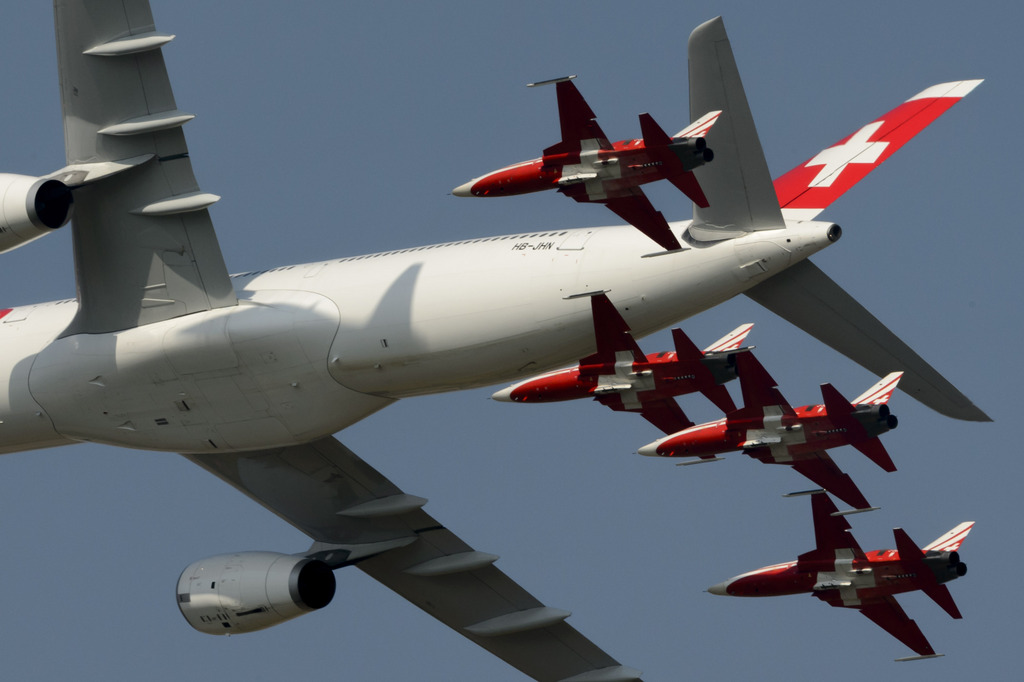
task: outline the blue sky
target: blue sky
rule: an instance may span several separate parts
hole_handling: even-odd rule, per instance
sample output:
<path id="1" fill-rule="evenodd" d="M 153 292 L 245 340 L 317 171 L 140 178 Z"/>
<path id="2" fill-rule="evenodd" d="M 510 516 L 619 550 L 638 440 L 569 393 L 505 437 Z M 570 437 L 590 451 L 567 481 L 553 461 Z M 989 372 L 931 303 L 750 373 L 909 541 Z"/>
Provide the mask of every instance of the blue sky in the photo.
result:
<path id="1" fill-rule="evenodd" d="M 809 501 L 781 495 L 808 487 L 795 473 L 735 455 L 713 465 L 681 468 L 632 454 L 659 435 L 645 421 L 588 404 L 514 405 L 488 401 L 491 389 L 405 400 L 338 435 L 341 440 L 410 493 L 429 498 L 428 511 L 479 550 L 500 554 L 500 567 L 549 605 L 574 611 L 570 623 L 650 680 L 807 679 L 1005 678 L 1021 636 L 1016 568 L 1024 563 L 1019 526 L 1021 337 L 1019 196 L 1021 13 L 1001 3 L 792 3 L 714 2 L 328 3 L 153 1 L 157 28 L 179 36 L 164 51 L 179 107 L 198 114 L 185 130 L 202 189 L 224 196 L 212 213 L 229 269 L 235 272 L 488 235 L 613 223 L 610 212 L 550 194 L 491 200 L 454 198 L 449 189 L 487 171 L 537 154 L 558 135 L 553 90 L 524 88 L 527 82 L 571 74 L 612 139 L 636 136 L 638 113 L 649 111 L 667 131 L 688 124 L 685 42 L 694 25 L 723 14 L 772 174 L 776 177 L 932 83 L 982 77 L 987 81 L 822 215 L 844 227 L 844 239 L 813 259 L 995 419 L 990 425 L 945 419 L 897 392 L 891 404 L 901 426 L 883 439 L 900 470 L 887 475 L 849 447 L 832 454 L 880 510 L 850 519 L 863 548 L 891 547 L 895 525 L 923 545 L 964 519 L 979 523 L 961 550 L 970 573 L 950 586 L 965 619 L 955 622 L 919 593 L 899 599 L 944 659 L 897 665 L 907 650 L 863 617 L 804 597 L 749 600 L 711 596 L 705 587 L 749 569 L 794 558 L 813 546 Z M 173 601 L 179 571 L 197 558 L 237 550 L 301 551 L 308 543 L 300 533 L 178 456 L 81 445 L 0 457 L 0 661 L 8 679 L 273 679 L 311 676 L 355 680 L 520 680 L 525 678 L 352 568 L 338 572 L 338 595 L 331 607 L 265 632 L 227 639 L 202 636 L 188 628 Z M 0 87 L 6 93 L 0 147 L 2 171 L 41 175 L 64 165 L 51 12 L 47 3 L 15 3 L 0 26 Z M 826 380 L 852 398 L 875 381 L 866 372 L 742 297 L 681 324 L 700 346 L 744 322 L 757 323 L 749 340 L 792 404 L 815 403 Z M 74 296 L 69 230 L 1 256 L 4 307 Z M 647 193 L 671 221 L 690 217 L 686 198 L 666 184 Z M 714 418 L 713 408 L 690 395 L 682 405 L 695 420 Z M 640 342 L 648 352 L 671 347 L 665 331 Z"/>

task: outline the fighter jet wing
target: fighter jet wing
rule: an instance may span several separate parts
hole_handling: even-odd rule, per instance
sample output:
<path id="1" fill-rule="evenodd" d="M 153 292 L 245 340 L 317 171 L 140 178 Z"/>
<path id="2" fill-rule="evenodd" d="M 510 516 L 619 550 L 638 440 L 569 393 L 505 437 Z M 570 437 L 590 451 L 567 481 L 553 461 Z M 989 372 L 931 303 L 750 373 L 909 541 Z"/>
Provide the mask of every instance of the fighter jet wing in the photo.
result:
<path id="1" fill-rule="evenodd" d="M 406 494 L 332 436 L 308 444 L 252 452 L 183 455 L 225 481 L 315 540 L 307 555 L 324 561 L 334 568 L 354 565 L 459 633 L 531 677 L 544 682 L 639 681 L 640 673 L 622 665 L 565 622 L 569 612 L 545 606 L 492 564 L 498 557 L 476 551 L 421 509 L 427 500 Z"/>
<path id="2" fill-rule="evenodd" d="M 628 325 L 605 293 L 590 296 L 595 336 L 596 352 L 581 359 L 579 363 L 581 374 L 585 375 L 589 366 L 613 365 L 617 362 L 634 362 L 641 363 L 646 360 L 646 356 L 633 337 Z"/>
<path id="3" fill-rule="evenodd" d="M 647 399 L 639 398 L 636 406 L 628 405 L 621 395 L 615 394 L 596 396 L 597 401 L 616 411 L 629 411 L 638 413 L 657 428 L 669 435 L 681 431 L 694 425 L 679 405 L 674 398 Z"/>
<path id="4" fill-rule="evenodd" d="M 609 149 L 613 148 L 607 137 L 596 121 L 596 116 L 571 80 L 574 76 L 564 78 L 555 79 L 556 93 L 561 133 L 562 138 L 560 142 L 544 150 L 544 156 L 556 154 L 577 154 L 584 150 Z M 529 84 L 533 86 L 547 84 L 553 81 Z"/>
<path id="5" fill-rule="evenodd" d="M 646 362 L 646 356 L 635 341 L 628 325 L 604 293 L 591 296 L 592 311 L 597 349 L 595 353 L 580 360 L 580 376 L 599 373 L 591 368 L 598 368 L 606 372 L 610 365 L 641 363 Z M 693 425 L 674 398 L 644 398 L 644 390 L 627 389 L 596 393 L 595 400 L 614 410 L 636 412 L 667 434 L 675 433 Z M 608 381 L 614 383 L 616 375 L 608 375 Z"/>
<path id="6" fill-rule="evenodd" d="M 156 32 L 147 0 L 97 3 L 54 1 L 62 105 L 68 166 L 50 176 L 73 187 L 75 208 L 72 225 L 79 309 L 66 334 L 112 332 L 208 309 L 231 306 L 237 303 L 207 209 L 220 197 L 200 190 L 193 173 L 181 126 L 194 116 L 177 108 L 160 49 L 175 36 Z M 103 177 L 103 191 L 94 191 L 90 183 Z"/>
<path id="7" fill-rule="evenodd" d="M 612 190 L 600 181 L 594 181 L 599 188 L 596 192 L 591 192 L 590 183 L 586 182 L 565 185 L 559 188 L 559 192 L 581 203 L 600 203 L 605 205 L 620 218 L 632 225 L 665 249 L 670 251 L 683 248 L 672 232 L 663 214 L 655 209 L 640 187 L 633 186 Z"/>
<path id="8" fill-rule="evenodd" d="M 813 561 L 834 562 L 840 554 L 845 552 L 847 559 L 866 559 L 865 555 L 857 542 L 850 533 L 851 526 L 844 516 L 836 515 L 839 509 L 824 491 L 817 491 L 812 496 L 812 513 L 815 536 L 815 549 L 800 555 L 797 564 Z"/>
<path id="9" fill-rule="evenodd" d="M 922 657 L 930 657 L 936 655 L 934 650 L 914 620 L 910 619 L 894 597 L 886 595 L 874 602 L 855 607 L 869 619 Z M 841 605 L 831 602 L 835 606 Z"/>
<path id="10" fill-rule="evenodd" d="M 798 460 L 771 463 L 787 464 L 820 487 L 842 500 L 856 509 L 866 509 L 871 506 L 850 476 L 842 471 L 829 456 L 826 451 L 822 450 L 801 456 Z M 761 457 L 757 457 L 763 461 L 769 461 Z"/>
<path id="11" fill-rule="evenodd" d="M 628 189 L 628 195 L 595 201 L 603 203 L 618 216 L 632 225 L 667 250 L 677 250 L 683 248 L 671 231 L 667 222 L 662 213 L 656 210 L 639 187 L 632 187 Z M 586 200 L 574 195 L 578 202 Z"/>
<path id="12" fill-rule="evenodd" d="M 794 410 L 778 389 L 778 384 L 752 353 L 743 353 L 736 356 L 736 369 L 740 384 L 744 407 L 740 409 L 740 413 L 748 413 L 755 416 L 765 416 L 769 410 L 779 415 L 794 415 Z"/>

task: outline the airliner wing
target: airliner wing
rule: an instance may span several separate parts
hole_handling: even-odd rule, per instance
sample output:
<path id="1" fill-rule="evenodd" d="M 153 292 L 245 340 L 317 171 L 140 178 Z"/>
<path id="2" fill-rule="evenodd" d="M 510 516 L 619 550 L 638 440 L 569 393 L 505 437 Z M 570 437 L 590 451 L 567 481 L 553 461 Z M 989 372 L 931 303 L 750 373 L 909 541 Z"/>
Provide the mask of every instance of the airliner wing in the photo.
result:
<path id="1" fill-rule="evenodd" d="M 421 509 L 427 500 L 406 494 L 333 437 L 306 444 L 269 450 L 235 453 L 184 456 L 224 480 L 315 540 L 307 555 L 322 560 L 336 568 L 352 564 L 475 643 L 536 680 L 571 682 L 640 680 L 640 672 L 624 667 L 564 621 L 569 612 L 545 606 L 492 564 L 498 557 L 476 551 Z"/>
<path id="2" fill-rule="evenodd" d="M 236 300 L 207 209 L 220 197 L 201 191 L 193 174 L 181 126 L 194 116 L 177 108 L 160 49 L 175 36 L 156 32 L 148 1 L 101 2 L 56 0 L 54 4 L 62 106 L 68 167 L 51 175 L 75 188 L 72 225 L 79 311 L 65 334 L 111 332 L 205 310 L 234 305 Z"/>

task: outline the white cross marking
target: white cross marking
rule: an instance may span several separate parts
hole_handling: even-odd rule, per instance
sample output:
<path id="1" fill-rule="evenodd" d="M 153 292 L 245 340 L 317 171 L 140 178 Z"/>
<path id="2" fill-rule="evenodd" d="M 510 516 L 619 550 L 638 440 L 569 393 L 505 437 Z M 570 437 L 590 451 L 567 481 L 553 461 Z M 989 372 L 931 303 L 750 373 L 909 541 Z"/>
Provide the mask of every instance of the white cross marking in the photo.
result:
<path id="1" fill-rule="evenodd" d="M 807 163 L 806 167 L 819 166 L 823 167 L 809 185 L 809 187 L 830 187 L 849 163 L 875 163 L 889 143 L 881 141 L 870 142 L 870 139 L 882 125 L 885 121 L 879 121 L 867 125 L 859 130 L 844 143 L 822 151 Z"/>

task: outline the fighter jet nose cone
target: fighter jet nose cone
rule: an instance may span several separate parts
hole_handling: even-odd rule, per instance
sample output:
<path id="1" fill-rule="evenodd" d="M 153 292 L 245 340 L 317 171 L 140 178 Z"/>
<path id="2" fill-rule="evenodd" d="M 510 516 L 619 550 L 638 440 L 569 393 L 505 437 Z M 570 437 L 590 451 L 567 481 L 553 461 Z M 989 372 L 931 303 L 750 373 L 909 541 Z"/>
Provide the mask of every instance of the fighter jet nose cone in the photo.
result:
<path id="1" fill-rule="evenodd" d="M 708 588 L 707 591 L 712 594 L 724 596 L 728 596 L 728 592 L 727 589 L 731 581 L 725 581 L 714 585 Z"/>
<path id="2" fill-rule="evenodd" d="M 511 394 L 514 386 L 510 386 L 506 388 L 498 391 L 494 393 L 491 397 L 493 400 L 503 402 L 514 402 Z"/>
<path id="3" fill-rule="evenodd" d="M 637 453 L 643 456 L 658 456 L 657 448 L 661 441 L 659 440 L 639 448 Z"/>
<path id="4" fill-rule="evenodd" d="M 464 197 L 469 197 L 473 196 L 472 192 L 472 188 L 475 182 L 475 180 L 463 184 L 453 189 L 451 193 L 455 196 Z"/>

